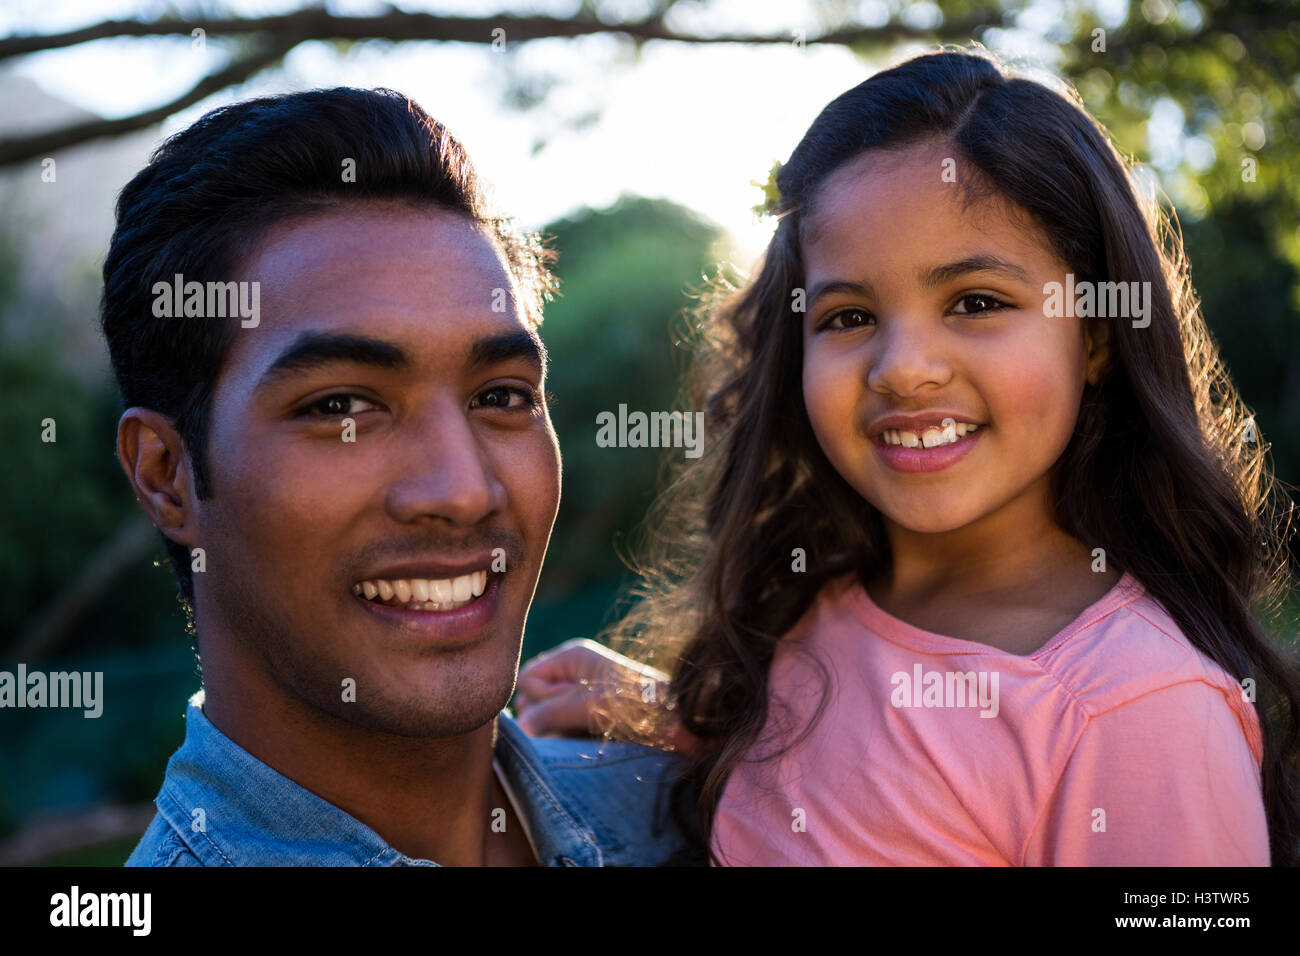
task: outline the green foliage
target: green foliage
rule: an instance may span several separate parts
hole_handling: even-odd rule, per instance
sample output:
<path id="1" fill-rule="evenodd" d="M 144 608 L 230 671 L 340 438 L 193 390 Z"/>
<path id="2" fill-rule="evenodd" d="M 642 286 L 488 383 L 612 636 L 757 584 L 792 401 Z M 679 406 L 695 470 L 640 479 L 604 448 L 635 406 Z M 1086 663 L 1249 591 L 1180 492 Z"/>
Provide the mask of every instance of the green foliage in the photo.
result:
<path id="1" fill-rule="evenodd" d="M 1300 483 L 1300 365 L 1300 328 L 1290 294 L 1300 283 L 1300 271 L 1278 253 L 1259 224 L 1264 212 L 1256 203 L 1241 202 L 1216 206 L 1213 215 L 1184 227 L 1184 243 L 1193 267 L 1192 281 L 1201 298 L 1204 315 L 1246 404 L 1252 408 L 1262 439 L 1271 445 L 1275 472 L 1286 482 Z"/>
<path id="2" fill-rule="evenodd" d="M 673 344 L 672 326 L 689 304 L 685 292 L 702 285 L 720 232 L 681 207 L 662 201 L 626 198 L 608 210 L 581 214 L 546 227 L 560 252 L 557 271 L 562 283 L 560 297 L 549 305 L 542 328 L 552 362 L 547 388 L 555 398 L 552 413 L 564 460 L 562 503 L 541 586 L 549 592 L 569 593 L 581 582 L 598 582 L 622 574 L 616 548 L 644 517 L 656 489 L 660 449 L 600 449 L 595 442 L 597 414 L 627 404 L 630 410 L 673 410 L 681 364 Z"/>
<path id="3" fill-rule="evenodd" d="M 1149 159 L 1154 147 L 1193 145 L 1161 172 L 1164 183 L 1185 216 L 1201 217 L 1219 202 L 1255 202 L 1257 226 L 1272 234 L 1294 261 L 1300 264 L 1300 245 L 1294 231 L 1300 209 L 1300 182 L 1293 174 L 1300 164 L 1300 28 L 1294 5 L 1268 0 L 1241 0 L 1175 4 L 1162 0 L 1132 0 L 1123 26 L 1106 29 L 1089 5 L 1076 5 L 1064 22 L 1070 31 L 1061 44 L 1063 73 L 1077 85 L 1086 105 L 1129 150 Z M 1185 124 L 1175 144 L 1149 142 L 1145 134 L 1153 111 L 1162 101 L 1177 104 Z M 1105 49 L 1098 49 L 1093 30 L 1105 30 Z M 1242 162 L 1255 159 L 1257 168 L 1246 176 Z"/>
<path id="4" fill-rule="evenodd" d="M 102 716 L 88 720 L 79 709 L 16 709 L 5 712 L 6 739 L 0 749 L 0 839 L 34 816 L 78 809 L 100 803 L 142 804 L 155 797 L 169 756 L 183 740 L 186 699 L 200 688 L 194 657 L 177 628 L 169 637 L 150 646 L 118 647 L 41 663 L 43 669 L 103 673 Z"/>
<path id="5" fill-rule="evenodd" d="M 7 400 L 0 409 L 0 429 L 10 453 L 8 467 L 0 471 L 0 508 L 5 516 L 0 528 L 0 573 L 7 584 L 8 598 L 0 608 L 0 633 L 11 635 L 56 591 L 82 567 L 88 554 L 111 534 L 134 505 L 116 463 L 113 448 L 116 411 L 106 393 L 88 394 L 61 371 L 57 356 L 48 347 L 27 351 L 0 354 L 0 380 L 4 381 Z M 45 421 L 53 420 L 55 442 L 42 441 Z"/>

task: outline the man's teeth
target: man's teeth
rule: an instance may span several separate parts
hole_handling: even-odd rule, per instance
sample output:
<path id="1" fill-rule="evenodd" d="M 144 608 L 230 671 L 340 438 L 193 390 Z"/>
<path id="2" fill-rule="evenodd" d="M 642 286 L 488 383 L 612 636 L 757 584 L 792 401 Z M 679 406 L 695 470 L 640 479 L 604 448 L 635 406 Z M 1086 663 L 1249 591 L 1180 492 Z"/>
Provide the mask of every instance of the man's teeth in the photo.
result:
<path id="1" fill-rule="evenodd" d="M 920 433 L 913 431 L 889 429 L 882 433 L 882 440 L 888 444 L 912 448 L 919 447 L 931 448 L 942 445 L 954 443 L 962 437 L 976 431 L 981 425 L 949 421 L 941 427 L 933 426 L 923 429 Z"/>
<path id="2" fill-rule="evenodd" d="M 359 582 L 353 586 L 353 593 L 368 600 L 377 600 L 387 603 L 396 599 L 395 603 L 421 610 L 445 610 L 465 605 L 483 594 L 487 586 L 488 570 L 482 570 L 450 579 L 435 580 L 429 579 L 400 579 L 390 580 L 376 579 Z"/>

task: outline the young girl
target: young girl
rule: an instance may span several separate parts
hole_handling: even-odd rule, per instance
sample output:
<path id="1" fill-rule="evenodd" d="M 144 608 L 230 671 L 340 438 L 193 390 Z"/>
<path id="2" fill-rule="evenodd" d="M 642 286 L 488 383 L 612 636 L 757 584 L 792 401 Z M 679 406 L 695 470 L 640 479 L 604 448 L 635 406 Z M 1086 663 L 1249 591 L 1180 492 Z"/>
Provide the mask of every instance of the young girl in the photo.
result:
<path id="1" fill-rule="evenodd" d="M 660 697 L 662 673 L 584 641 L 538 659 L 522 671 L 517 705 L 524 727 L 540 733 L 615 727 L 619 734 L 667 733 L 694 757 L 701 815 L 715 862 L 730 864 L 1247 865 L 1296 862 L 1300 825 L 1296 783 L 1300 698 L 1295 665 L 1273 647 L 1251 611 L 1285 572 L 1280 498 L 1245 410 L 1219 361 L 1188 283 L 1186 261 L 1160 210 L 1138 199 L 1123 160 L 1083 108 L 1041 84 L 1009 75 L 982 54 L 947 52 L 915 58 L 848 91 L 824 109 L 777 175 L 779 224 L 755 278 L 709 311 L 701 378 L 691 406 L 708 408 L 710 451 L 662 497 L 658 549 L 637 605 L 614 633 L 650 664 L 672 665 L 671 689 Z"/>

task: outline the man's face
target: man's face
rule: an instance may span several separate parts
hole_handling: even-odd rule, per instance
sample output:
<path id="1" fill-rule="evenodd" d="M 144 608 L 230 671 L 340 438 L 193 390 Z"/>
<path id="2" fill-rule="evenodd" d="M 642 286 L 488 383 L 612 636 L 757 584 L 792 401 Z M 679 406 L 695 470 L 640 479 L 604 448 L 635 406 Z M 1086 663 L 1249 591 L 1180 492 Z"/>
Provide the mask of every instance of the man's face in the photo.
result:
<path id="1" fill-rule="evenodd" d="M 469 222 L 449 212 L 385 204 L 359 204 L 275 225 L 250 253 L 239 279 L 261 282 L 261 323 L 237 330 L 215 385 L 207 456 L 213 495 L 195 503 L 198 544 L 206 550 L 206 572 L 194 576 L 202 642 L 214 630 L 235 644 L 223 657 L 260 671 L 248 685 L 271 686 L 351 723 L 406 736 L 453 736 L 484 726 L 504 705 L 513 689 L 525 621 L 559 503 L 560 454 L 544 400 L 544 359 L 494 244 Z M 344 700 L 347 679 L 355 680 L 355 702 Z"/>

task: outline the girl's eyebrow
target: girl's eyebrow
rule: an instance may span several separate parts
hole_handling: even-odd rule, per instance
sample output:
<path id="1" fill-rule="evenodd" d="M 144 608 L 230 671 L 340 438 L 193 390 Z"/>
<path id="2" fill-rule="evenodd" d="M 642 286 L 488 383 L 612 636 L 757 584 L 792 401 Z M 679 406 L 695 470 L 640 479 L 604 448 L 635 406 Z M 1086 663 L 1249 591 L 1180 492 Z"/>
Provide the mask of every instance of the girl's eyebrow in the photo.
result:
<path id="1" fill-rule="evenodd" d="M 874 291 L 869 282 L 856 282 L 847 280 L 831 279 L 820 282 L 813 287 L 808 297 L 808 302 L 811 303 L 826 295 L 833 293 L 847 293 L 868 298 L 874 298 Z"/>
<path id="2" fill-rule="evenodd" d="M 922 271 L 919 276 L 922 285 L 928 288 L 936 287 L 973 272 L 985 272 L 997 274 L 1023 282 L 1030 282 L 1030 277 L 1027 271 L 1014 263 L 991 254 L 980 253 L 949 263 L 933 267 Z"/>
<path id="3" fill-rule="evenodd" d="M 922 270 L 919 274 L 920 283 L 929 290 L 968 274 L 978 272 L 991 273 L 1027 283 L 1031 282 L 1028 272 L 1014 263 L 989 253 L 978 253 L 959 260 Z M 818 283 L 811 289 L 808 298 L 810 304 L 823 296 L 833 293 L 846 293 L 874 299 L 874 290 L 869 282 L 838 279 L 829 279 Z"/>

